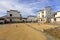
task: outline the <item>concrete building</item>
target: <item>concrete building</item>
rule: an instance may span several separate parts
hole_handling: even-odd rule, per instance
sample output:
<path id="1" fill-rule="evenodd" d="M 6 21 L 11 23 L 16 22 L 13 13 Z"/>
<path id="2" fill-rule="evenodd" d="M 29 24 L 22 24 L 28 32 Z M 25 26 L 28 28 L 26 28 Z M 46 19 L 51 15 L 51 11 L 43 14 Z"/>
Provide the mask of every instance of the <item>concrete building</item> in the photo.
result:
<path id="1" fill-rule="evenodd" d="M 53 15 L 55 16 L 51 19 L 51 23 L 58 24 L 60 24 L 60 11 L 58 11 Z"/>
<path id="2" fill-rule="evenodd" d="M 28 16 L 27 18 L 27 22 L 37 22 L 37 17 L 35 16 Z"/>
<path id="3" fill-rule="evenodd" d="M 55 14 L 56 22 L 60 22 L 60 11 L 57 11 L 57 12 L 56 16 Z"/>
<path id="4" fill-rule="evenodd" d="M 25 23 L 27 22 L 27 18 L 22 18 L 22 22 Z"/>
<path id="5" fill-rule="evenodd" d="M 50 22 L 53 14 L 54 14 L 52 9 L 49 5 L 48 7 L 46 7 L 43 9 L 38 11 L 37 18 L 38 18 L 38 22 L 43 22 L 41 23 Z"/>
<path id="6" fill-rule="evenodd" d="M 7 13 L 6 18 L 5 18 L 7 22 L 20 22 L 21 20 L 21 16 L 20 12 L 19 12 L 16 10 L 9 10 L 11 11 L 7 11 Z"/>
<path id="7" fill-rule="evenodd" d="M 22 17 L 20 13 L 21 12 L 19 12 L 16 10 L 9 10 L 8 12 L 7 10 L 7 15 L 6 15 L 2 17 L 0 17 L 0 23 L 5 23 L 16 22 L 21 22 L 22 21 Z"/>

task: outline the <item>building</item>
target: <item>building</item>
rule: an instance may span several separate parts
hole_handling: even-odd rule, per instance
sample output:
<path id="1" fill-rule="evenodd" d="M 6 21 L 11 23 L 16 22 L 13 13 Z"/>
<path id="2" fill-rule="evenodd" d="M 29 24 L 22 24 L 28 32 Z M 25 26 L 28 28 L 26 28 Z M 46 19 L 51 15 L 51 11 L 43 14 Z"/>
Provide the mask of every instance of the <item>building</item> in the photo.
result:
<path id="1" fill-rule="evenodd" d="M 7 10 L 7 15 L 2 17 L 0 17 L 1 22 L 0 20 L 0 22 L 6 23 L 15 22 L 21 22 L 22 18 L 21 14 L 19 14 L 21 13 L 16 10 L 9 10 L 8 12 Z M 3 20 L 3 18 L 4 18 L 4 19 Z"/>
<path id="2" fill-rule="evenodd" d="M 60 11 L 57 11 L 56 16 L 55 14 L 56 22 L 60 22 Z"/>
<path id="3" fill-rule="evenodd" d="M 37 18 L 38 17 L 34 16 L 31 15 L 27 17 L 27 22 L 37 22 Z"/>
<path id="4" fill-rule="evenodd" d="M 9 10 L 11 11 L 7 11 L 7 13 L 6 18 L 5 18 L 7 22 L 20 22 L 22 18 L 20 12 L 19 12 L 16 10 Z"/>
<path id="5" fill-rule="evenodd" d="M 49 5 L 48 7 L 46 7 L 43 9 L 38 11 L 37 18 L 39 23 L 40 22 L 41 23 L 50 22 L 53 14 L 54 14 L 52 9 Z"/>
<path id="6" fill-rule="evenodd" d="M 5 23 L 5 18 L 0 17 L 0 23 Z"/>
<path id="7" fill-rule="evenodd" d="M 27 18 L 22 18 L 22 22 L 25 23 L 27 22 Z"/>
<path id="8" fill-rule="evenodd" d="M 51 20 L 51 23 L 60 24 L 60 11 L 56 11 L 58 12 L 55 12 L 54 16 Z"/>

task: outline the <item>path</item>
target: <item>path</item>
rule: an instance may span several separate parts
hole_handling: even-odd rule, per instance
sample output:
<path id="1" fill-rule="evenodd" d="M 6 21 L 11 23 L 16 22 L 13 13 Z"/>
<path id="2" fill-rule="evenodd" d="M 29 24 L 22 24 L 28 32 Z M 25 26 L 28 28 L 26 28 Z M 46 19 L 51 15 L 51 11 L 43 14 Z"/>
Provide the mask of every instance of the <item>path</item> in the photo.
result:
<path id="1" fill-rule="evenodd" d="M 35 28 L 28 24 L 26 24 L 27 26 L 39 32 L 41 32 L 45 37 L 46 35 L 47 40 L 56 40 L 56 39 L 49 35 L 47 35 L 41 30 L 39 30 Z"/>

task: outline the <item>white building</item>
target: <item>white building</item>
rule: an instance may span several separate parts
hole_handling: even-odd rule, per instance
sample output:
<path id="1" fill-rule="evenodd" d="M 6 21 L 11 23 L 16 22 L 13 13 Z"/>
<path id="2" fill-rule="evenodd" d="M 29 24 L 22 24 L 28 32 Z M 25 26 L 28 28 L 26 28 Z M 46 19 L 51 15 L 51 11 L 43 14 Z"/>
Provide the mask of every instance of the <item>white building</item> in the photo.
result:
<path id="1" fill-rule="evenodd" d="M 55 16 L 51 19 L 51 23 L 60 24 L 60 11 L 58 11 L 53 15 Z"/>
<path id="2" fill-rule="evenodd" d="M 20 12 L 19 12 L 16 10 L 9 10 L 11 11 L 7 11 L 7 15 L 2 17 L 3 19 L 4 17 L 4 21 L 2 20 L 0 20 L 1 23 L 2 21 L 5 22 L 20 22 L 22 19 Z"/>
<path id="3" fill-rule="evenodd" d="M 8 22 L 20 22 L 21 20 L 21 16 L 20 12 L 19 12 L 16 10 L 9 10 L 11 11 L 7 11 L 6 20 Z"/>
<path id="4" fill-rule="evenodd" d="M 37 17 L 35 16 L 28 16 L 27 19 L 28 22 L 37 22 Z"/>
<path id="5" fill-rule="evenodd" d="M 22 22 L 27 22 L 27 18 L 22 18 Z"/>
<path id="6" fill-rule="evenodd" d="M 42 10 L 39 11 L 37 15 L 38 21 L 38 22 L 42 22 L 43 23 L 48 21 L 49 22 L 50 22 L 53 14 L 52 8 L 49 6 L 47 7 L 46 7 Z"/>
<path id="7" fill-rule="evenodd" d="M 60 11 L 57 11 L 57 12 L 56 16 L 55 14 L 56 22 L 59 22 L 60 20 Z"/>

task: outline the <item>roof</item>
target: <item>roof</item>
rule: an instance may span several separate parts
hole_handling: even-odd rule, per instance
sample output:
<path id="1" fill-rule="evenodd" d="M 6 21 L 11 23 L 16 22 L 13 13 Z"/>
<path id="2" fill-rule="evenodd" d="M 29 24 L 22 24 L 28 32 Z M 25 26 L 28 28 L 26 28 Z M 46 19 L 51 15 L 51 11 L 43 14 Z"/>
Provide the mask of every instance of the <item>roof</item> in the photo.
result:
<path id="1" fill-rule="evenodd" d="M 8 10 L 10 11 L 6 11 L 8 12 L 12 11 L 20 13 L 19 11 L 15 10 Z"/>
<path id="2" fill-rule="evenodd" d="M 59 12 L 60 12 L 60 11 L 56 11 Z"/>
<path id="3" fill-rule="evenodd" d="M 30 17 L 35 17 L 37 16 L 29 15 L 31 16 L 27 16 Z"/>

